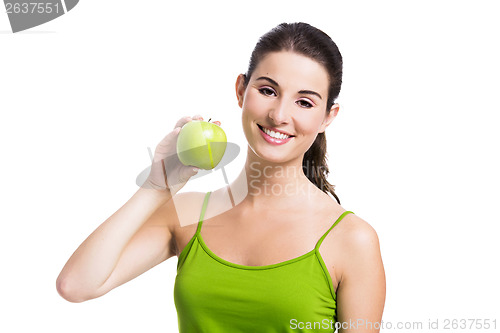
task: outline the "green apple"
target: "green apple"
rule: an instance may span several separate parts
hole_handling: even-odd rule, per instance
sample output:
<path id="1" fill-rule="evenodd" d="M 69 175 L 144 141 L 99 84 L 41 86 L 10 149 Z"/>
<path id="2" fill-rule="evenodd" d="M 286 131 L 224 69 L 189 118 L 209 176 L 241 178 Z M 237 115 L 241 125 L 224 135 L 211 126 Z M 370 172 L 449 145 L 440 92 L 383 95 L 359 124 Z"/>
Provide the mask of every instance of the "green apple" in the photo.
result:
<path id="1" fill-rule="evenodd" d="M 190 165 L 207 170 L 215 168 L 222 158 L 224 154 L 227 144 L 227 140 L 226 135 L 222 128 L 216 124 L 204 121 L 193 120 L 184 125 L 178 135 L 177 144 L 177 154 L 181 163 L 187 166 Z"/>

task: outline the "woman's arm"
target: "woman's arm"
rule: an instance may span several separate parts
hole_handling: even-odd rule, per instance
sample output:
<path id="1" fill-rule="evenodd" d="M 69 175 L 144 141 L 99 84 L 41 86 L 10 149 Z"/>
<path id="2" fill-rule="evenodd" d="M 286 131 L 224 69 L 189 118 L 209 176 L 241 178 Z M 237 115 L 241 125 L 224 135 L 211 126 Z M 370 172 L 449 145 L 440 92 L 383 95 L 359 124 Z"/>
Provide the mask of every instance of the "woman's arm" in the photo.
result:
<path id="1" fill-rule="evenodd" d="M 56 286 L 59 293 L 62 297 L 71 302 L 80 302 L 101 296 L 116 287 L 135 277 L 176 253 L 170 250 L 173 242 L 171 228 L 174 219 L 165 217 L 165 208 L 172 197 L 169 192 L 147 189 L 141 187 L 123 206 L 97 228 L 77 249 L 69 259 L 57 279 Z M 172 222 L 169 226 L 168 219 Z"/>
<path id="2" fill-rule="evenodd" d="M 374 229 L 366 222 L 356 216 L 351 222 L 342 240 L 343 258 L 341 271 L 342 275 L 337 291 L 337 302 L 339 333 L 372 333 L 379 332 L 385 301 L 386 290 L 385 275 L 380 249 L 378 237 Z"/>
<path id="3" fill-rule="evenodd" d="M 197 171 L 191 166 L 184 166 L 176 156 L 176 143 L 179 132 L 183 125 L 195 119 L 204 120 L 199 114 L 191 118 L 187 116 L 179 119 L 173 130 L 162 139 L 156 148 L 150 173 L 147 180 L 131 198 L 117 211 L 97 228 L 78 248 L 69 259 L 56 281 L 57 290 L 62 297 L 71 302 L 80 302 L 101 296 L 118 286 L 132 279 L 165 260 L 175 255 L 173 235 L 173 229 L 179 224 L 172 198 Z"/>

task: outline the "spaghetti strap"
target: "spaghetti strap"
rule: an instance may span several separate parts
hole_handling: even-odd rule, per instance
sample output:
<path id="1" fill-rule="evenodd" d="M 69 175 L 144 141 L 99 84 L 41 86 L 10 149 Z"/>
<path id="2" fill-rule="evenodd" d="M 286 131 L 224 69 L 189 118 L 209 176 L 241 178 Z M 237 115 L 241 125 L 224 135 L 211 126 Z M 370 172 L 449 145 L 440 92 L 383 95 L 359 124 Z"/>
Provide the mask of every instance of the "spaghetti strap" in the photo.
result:
<path id="1" fill-rule="evenodd" d="M 340 215 L 340 216 L 335 222 L 328 230 L 319 240 L 316 245 L 315 249 L 318 250 L 321 244 L 324 239 L 333 228 L 348 214 L 350 213 L 355 214 L 351 211 L 345 211 L 345 212 Z"/>
<path id="2" fill-rule="evenodd" d="M 203 220 L 204 216 L 207 206 L 209 197 L 211 193 L 211 191 L 210 191 L 206 193 L 200 216 L 196 233 L 198 234 L 200 233 Z"/>

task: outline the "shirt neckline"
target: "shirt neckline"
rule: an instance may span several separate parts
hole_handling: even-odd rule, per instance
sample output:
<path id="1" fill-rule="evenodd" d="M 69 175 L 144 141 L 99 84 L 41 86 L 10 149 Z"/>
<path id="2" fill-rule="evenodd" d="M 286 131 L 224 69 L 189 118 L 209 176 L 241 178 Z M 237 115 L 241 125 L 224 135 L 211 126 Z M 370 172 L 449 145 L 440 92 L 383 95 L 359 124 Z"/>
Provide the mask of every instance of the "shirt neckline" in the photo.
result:
<path id="1" fill-rule="evenodd" d="M 203 239 L 199 231 L 196 236 L 200 244 L 207 254 L 211 256 L 214 259 L 225 265 L 236 268 L 240 269 L 255 270 L 261 270 L 270 269 L 283 266 L 289 264 L 299 261 L 308 257 L 315 253 L 316 249 L 315 248 L 308 252 L 302 255 L 288 260 L 273 264 L 265 265 L 252 266 L 239 264 L 228 261 L 222 258 L 217 255 L 212 251 L 210 249 L 206 244 Z"/>

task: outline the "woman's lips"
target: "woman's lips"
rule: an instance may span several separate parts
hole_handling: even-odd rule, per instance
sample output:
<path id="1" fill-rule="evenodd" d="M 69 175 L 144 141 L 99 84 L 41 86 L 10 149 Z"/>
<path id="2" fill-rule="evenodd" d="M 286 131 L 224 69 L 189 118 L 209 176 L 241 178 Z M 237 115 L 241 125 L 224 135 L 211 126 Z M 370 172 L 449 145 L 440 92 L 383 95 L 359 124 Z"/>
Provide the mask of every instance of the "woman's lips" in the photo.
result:
<path id="1" fill-rule="evenodd" d="M 269 143 L 272 144 L 277 145 L 281 145 L 286 143 L 292 139 L 294 137 L 292 136 L 291 136 L 285 139 L 280 139 L 272 137 L 265 133 L 260 125 L 258 125 L 259 131 L 264 139 Z"/>

